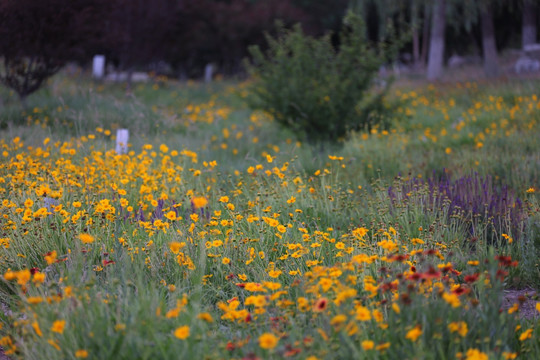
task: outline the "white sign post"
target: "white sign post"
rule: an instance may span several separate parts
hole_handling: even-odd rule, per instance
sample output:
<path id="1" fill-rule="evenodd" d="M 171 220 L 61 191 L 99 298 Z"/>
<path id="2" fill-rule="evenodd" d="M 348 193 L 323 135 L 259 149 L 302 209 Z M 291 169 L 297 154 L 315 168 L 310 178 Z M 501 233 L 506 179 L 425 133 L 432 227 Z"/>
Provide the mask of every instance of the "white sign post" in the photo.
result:
<path id="1" fill-rule="evenodd" d="M 209 63 L 205 66 L 204 79 L 205 82 L 208 83 L 212 82 L 213 76 L 213 65 Z"/>
<path id="2" fill-rule="evenodd" d="M 96 79 L 101 79 L 104 77 L 105 71 L 105 56 L 103 55 L 95 55 L 93 59 L 93 67 L 92 76 Z"/>
<path id="3" fill-rule="evenodd" d="M 119 154 L 127 154 L 129 137 L 129 130 L 127 129 L 119 129 L 117 130 L 116 143 L 116 153 Z"/>

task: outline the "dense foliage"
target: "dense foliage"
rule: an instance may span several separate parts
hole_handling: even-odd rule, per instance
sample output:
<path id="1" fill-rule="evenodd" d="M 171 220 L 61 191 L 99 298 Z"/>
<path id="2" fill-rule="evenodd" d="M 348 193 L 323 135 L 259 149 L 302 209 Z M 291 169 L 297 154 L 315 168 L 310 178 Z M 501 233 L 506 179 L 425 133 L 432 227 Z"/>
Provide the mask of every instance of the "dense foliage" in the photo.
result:
<path id="1" fill-rule="evenodd" d="M 383 100 L 385 88 L 374 91 L 374 79 L 380 67 L 387 59 L 390 53 L 383 48 L 375 49 L 367 43 L 363 22 L 357 17 L 349 13 L 339 37 L 339 49 L 335 49 L 329 34 L 321 38 L 316 38 L 305 35 L 299 25 L 289 31 L 280 26 L 277 38 L 267 37 L 269 49 L 266 54 L 258 47 L 252 47 L 253 64 L 248 64 L 248 68 L 253 78 L 250 101 L 252 107 L 262 109 L 273 115 L 279 123 L 291 129 L 299 138 L 310 142 L 331 141 L 335 142 L 345 137 L 352 131 L 363 129 L 370 129 L 375 125 L 380 124 L 384 114 Z"/>

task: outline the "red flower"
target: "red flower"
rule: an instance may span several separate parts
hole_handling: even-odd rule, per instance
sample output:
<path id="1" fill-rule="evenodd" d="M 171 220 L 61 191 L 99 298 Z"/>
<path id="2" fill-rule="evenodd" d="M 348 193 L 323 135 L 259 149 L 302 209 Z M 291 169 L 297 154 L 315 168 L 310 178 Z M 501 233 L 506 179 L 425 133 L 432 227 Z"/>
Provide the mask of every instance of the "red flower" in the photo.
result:
<path id="1" fill-rule="evenodd" d="M 464 277 L 464 281 L 467 283 L 473 283 L 478 280 L 480 274 L 476 273 L 471 275 L 467 275 Z"/>
<path id="2" fill-rule="evenodd" d="M 461 285 L 459 286 L 453 290 L 452 289 L 452 293 L 453 293 L 459 296 L 467 293 L 471 290 L 470 289 L 463 287 Z"/>
<path id="3" fill-rule="evenodd" d="M 409 255 L 397 254 L 392 256 L 389 259 L 393 261 L 402 262 L 408 259 L 409 257 Z"/>
<path id="4" fill-rule="evenodd" d="M 417 281 L 423 279 L 423 275 L 415 272 L 415 273 L 412 274 L 408 276 L 408 279 L 413 281 Z"/>
<path id="5" fill-rule="evenodd" d="M 300 353 L 301 351 L 301 349 L 297 348 L 292 348 L 292 346 L 291 345 L 287 345 L 286 348 L 286 350 L 284 354 L 284 357 L 292 357 Z"/>
<path id="6" fill-rule="evenodd" d="M 440 278 L 441 274 L 441 272 L 436 270 L 432 267 L 430 267 L 427 272 L 426 272 L 422 275 L 427 279 L 435 279 Z"/>
<path id="7" fill-rule="evenodd" d="M 508 274 L 508 272 L 504 270 L 500 269 L 499 269 L 496 274 L 496 278 L 500 280 L 502 282 Z"/>

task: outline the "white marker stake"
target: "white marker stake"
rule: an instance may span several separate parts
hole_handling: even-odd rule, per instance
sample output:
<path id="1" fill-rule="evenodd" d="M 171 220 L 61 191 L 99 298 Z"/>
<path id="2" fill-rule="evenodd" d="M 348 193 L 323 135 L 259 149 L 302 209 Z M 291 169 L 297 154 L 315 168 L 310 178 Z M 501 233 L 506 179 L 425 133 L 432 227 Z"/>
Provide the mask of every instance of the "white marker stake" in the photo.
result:
<path id="1" fill-rule="evenodd" d="M 129 130 L 127 129 L 119 129 L 117 130 L 116 143 L 116 150 L 117 154 L 127 154 L 128 145 L 129 137 Z"/>
<path id="2" fill-rule="evenodd" d="M 101 79 L 104 77 L 105 71 L 104 73 L 105 67 L 105 56 L 103 55 L 95 55 L 93 59 L 93 67 L 92 76 L 96 79 Z"/>
<path id="3" fill-rule="evenodd" d="M 213 65 L 211 64 L 207 64 L 205 67 L 204 77 L 204 81 L 207 83 L 208 83 L 212 82 L 213 76 Z"/>

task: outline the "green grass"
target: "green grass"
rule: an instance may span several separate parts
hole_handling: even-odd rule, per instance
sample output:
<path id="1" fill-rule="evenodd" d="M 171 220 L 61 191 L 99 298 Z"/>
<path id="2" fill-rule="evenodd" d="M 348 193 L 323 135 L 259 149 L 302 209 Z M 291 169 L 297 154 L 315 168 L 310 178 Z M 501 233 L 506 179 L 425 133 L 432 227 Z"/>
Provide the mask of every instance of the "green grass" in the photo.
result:
<path id="1" fill-rule="evenodd" d="M 311 148 L 265 114 L 253 112 L 244 105 L 245 84 L 223 81 L 209 85 L 159 80 L 134 87 L 133 94 L 127 97 L 122 85 L 95 83 L 84 76 L 72 77 L 61 74 L 27 100 L 32 108 L 23 114 L 14 96 L 2 88 L 0 190 L 2 194 L 0 252 L 0 299 L 12 313 L 1 316 L 0 345 L 14 358 L 36 359 L 84 357 L 98 359 L 239 358 L 357 358 L 376 359 L 415 358 L 436 359 L 473 358 L 475 349 L 498 360 L 518 353 L 521 358 L 536 358 L 540 352 L 538 311 L 525 318 L 501 308 L 504 288 L 540 288 L 539 154 L 537 147 L 540 120 L 539 81 L 441 85 L 438 89 L 422 84 L 395 84 L 391 101 L 401 102 L 388 133 L 379 129 L 355 134 L 337 146 Z M 524 202 L 524 223 L 511 224 L 507 213 L 497 214 L 503 219 L 497 228 L 483 214 L 451 213 L 449 203 L 423 185 L 407 194 L 399 189 L 411 179 L 446 175 L 456 180 L 474 173 L 494 177 L 495 191 L 504 184 Z M 114 152 L 116 128 L 130 129 L 130 154 L 118 156 Z M 56 199 L 56 210 L 42 211 L 45 195 Z M 188 325 L 190 333 L 185 340 L 175 330 Z M 208 202 L 200 209 L 192 204 L 200 196 Z M 91 234 L 94 241 L 84 244 L 79 234 Z M 32 268 L 44 277 L 29 276 Z M 389 185 L 398 193 L 390 198 Z"/>

